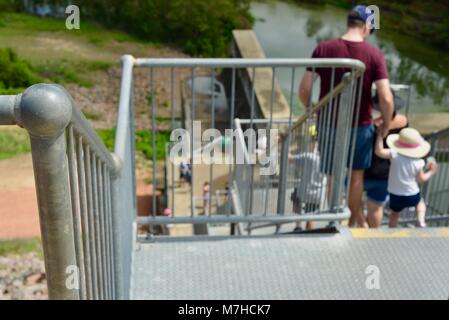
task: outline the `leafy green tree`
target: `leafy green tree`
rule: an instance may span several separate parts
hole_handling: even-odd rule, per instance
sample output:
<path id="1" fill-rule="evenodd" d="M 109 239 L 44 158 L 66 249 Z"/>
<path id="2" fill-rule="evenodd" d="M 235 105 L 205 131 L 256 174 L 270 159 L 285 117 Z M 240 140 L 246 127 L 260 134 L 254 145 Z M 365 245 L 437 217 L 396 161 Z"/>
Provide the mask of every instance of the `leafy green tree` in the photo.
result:
<path id="1" fill-rule="evenodd" d="M 232 37 L 232 29 L 240 29 L 251 28 L 254 20 L 249 11 L 250 0 L 135 0 L 131 1 L 113 0 L 79 0 L 74 2 L 80 7 L 82 16 L 101 23 L 111 28 L 125 30 L 146 40 L 151 41 L 168 43 L 182 48 L 189 54 L 197 56 L 225 56 Z M 62 0 L 37 0 L 33 3 L 45 3 L 62 4 Z"/>

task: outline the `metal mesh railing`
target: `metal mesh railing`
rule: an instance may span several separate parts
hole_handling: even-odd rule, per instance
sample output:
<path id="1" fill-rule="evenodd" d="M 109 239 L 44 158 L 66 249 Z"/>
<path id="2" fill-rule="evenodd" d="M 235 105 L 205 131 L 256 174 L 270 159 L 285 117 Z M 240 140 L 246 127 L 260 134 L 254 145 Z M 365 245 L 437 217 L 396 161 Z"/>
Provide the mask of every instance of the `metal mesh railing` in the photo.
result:
<path id="1" fill-rule="evenodd" d="M 80 276 L 80 299 L 116 299 L 114 276 L 114 245 L 113 236 L 111 183 L 114 178 L 115 166 L 111 156 L 101 147 L 96 147 L 86 137 L 85 131 L 78 130 L 71 123 L 66 130 L 67 148 L 67 154 L 70 189 L 76 263 L 79 268 Z"/>
<path id="2" fill-rule="evenodd" d="M 164 105 L 170 109 L 171 118 L 170 125 L 172 130 L 178 129 L 175 109 L 180 105 L 184 127 L 189 140 L 188 155 L 181 160 L 190 164 L 190 183 L 187 190 L 180 190 L 175 182 L 179 162 L 173 161 L 168 164 L 169 178 L 166 186 L 158 186 L 157 173 L 163 171 L 154 154 L 151 169 L 154 189 L 165 189 L 166 202 L 172 213 L 171 217 L 161 216 L 154 196 L 152 209 L 148 217 L 137 217 L 138 224 L 239 223 L 268 222 L 272 223 L 315 219 L 329 221 L 343 220 L 349 216 L 349 211 L 346 207 L 344 179 L 351 173 L 346 171 L 347 160 L 351 158 L 350 140 L 355 138 L 351 129 L 359 101 L 357 93 L 365 66 L 359 61 L 348 59 L 137 59 L 135 66 L 149 68 L 150 79 L 149 96 L 155 97 L 150 100 L 152 140 L 153 148 L 156 144 L 157 112 Z M 318 145 L 323 147 L 319 152 L 329 170 L 328 177 L 334 183 L 320 187 L 323 191 L 319 206 L 315 211 L 316 215 L 301 215 L 293 210 L 287 193 L 299 182 L 289 178 L 288 165 L 281 162 L 287 159 L 289 152 L 305 153 L 308 148 L 308 129 L 312 124 L 319 129 Z M 268 175 L 259 173 L 268 169 L 259 163 L 238 163 L 237 149 L 244 149 L 250 158 L 254 156 L 247 144 L 249 139 L 245 136 L 241 142 L 235 118 L 240 118 L 242 132 L 253 128 L 256 132 L 256 141 L 259 137 L 257 130 L 265 128 L 268 136 L 276 130 L 284 137 L 275 142 L 283 142 L 276 148 L 276 153 L 268 157 L 275 163 Z M 305 111 L 295 93 L 299 83 L 300 70 L 326 68 L 331 70 L 332 78 L 329 94 L 318 102 L 313 102 L 318 92 L 315 84 L 311 94 L 311 100 Z M 210 199 L 216 190 L 223 189 L 226 181 L 229 186 L 232 211 L 225 215 L 217 215 L 209 208 L 207 215 L 199 214 L 195 208 L 195 199 L 201 198 L 203 182 L 208 182 L 211 190 L 208 194 Z M 223 161 L 205 164 L 196 156 L 204 150 L 214 155 L 220 155 Z M 167 84 L 164 88 L 166 103 L 159 98 L 155 83 L 157 78 L 164 78 Z M 333 153 L 325 147 L 334 142 L 340 152 Z M 277 79 L 278 74 L 290 74 L 290 79 Z M 209 135 L 203 138 L 208 129 L 212 129 L 218 136 Z M 343 70 L 349 74 L 343 79 L 336 76 Z M 197 122 L 201 122 L 201 127 L 197 129 Z M 212 199 L 206 202 L 212 206 Z M 176 98 L 178 89 L 181 96 Z M 286 157 L 282 159 L 282 150 Z M 307 184 L 306 178 L 301 183 Z"/>
<path id="3" fill-rule="evenodd" d="M 438 163 L 438 173 L 424 186 L 423 193 L 424 199 L 427 205 L 426 220 L 428 226 L 449 226 L 449 181 L 447 178 L 449 174 L 449 129 L 445 129 L 434 133 L 428 137 L 432 147 L 430 155 L 436 159 Z"/>
<path id="4" fill-rule="evenodd" d="M 273 216 L 298 220 L 336 221 L 346 219 L 349 213 L 346 200 L 347 188 L 346 179 L 350 179 L 353 151 L 355 133 L 353 129 L 353 119 L 358 117 L 356 110 L 356 88 L 361 88 L 357 83 L 361 80 L 356 76 L 347 74 L 341 83 L 331 89 L 328 95 L 314 105 L 310 100 L 306 112 L 293 124 L 291 120 L 272 119 L 238 120 L 237 128 L 244 124 L 255 124 L 270 131 L 275 129 L 282 133 L 275 150 L 270 150 L 278 157 L 276 174 L 267 176 L 257 174 L 261 166 L 253 165 L 240 166 L 239 171 L 236 175 L 236 187 L 239 191 L 242 209 L 245 214 L 265 217 Z M 248 230 L 281 223 L 272 222 L 265 224 L 254 224 L 247 226 Z M 249 154 L 257 154 L 259 150 L 255 148 Z"/>

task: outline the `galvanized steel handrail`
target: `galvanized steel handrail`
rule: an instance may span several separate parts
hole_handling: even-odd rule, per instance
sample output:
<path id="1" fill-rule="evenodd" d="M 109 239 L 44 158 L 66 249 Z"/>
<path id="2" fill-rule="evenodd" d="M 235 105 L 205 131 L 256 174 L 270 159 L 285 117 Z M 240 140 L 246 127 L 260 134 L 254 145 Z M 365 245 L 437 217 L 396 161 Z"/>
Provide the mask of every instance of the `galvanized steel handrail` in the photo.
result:
<path id="1" fill-rule="evenodd" d="M 132 227 L 135 215 L 134 139 L 131 80 L 133 60 L 126 56 L 122 59 L 123 67 L 123 77 L 115 149 L 118 154 L 111 154 L 83 114 L 77 107 L 70 95 L 62 86 L 56 85 L 40 84 L 32 86 L 19 95 L 0 96 L 0 125 L 19 125 L 27 130 L 30 137 L 38 200 L 42 238 L 50 299 L 122 299 L 129 296 L 129 287 L 132 245 L 134 237 Z M 70 269 L 74 273 L 71 278 Z"/>
<path id="2" fill-rule="evenodd" d="M 30 137 L 38 200 L 42 238 L 50 299 L 110 299 L 118 297 L 114 277 L 115 265 L 112 259 L 117 248 L 113 245 L 112 229 L 117 223 L 112 204 L 111 185 L 119 172 L 115 161 L 84 116 L 77 108 L 68 92 L 63 87 L 57 85 L 39 84 L 32 86 L 17 96 L 0 97 L 0 124 L 16 124 L 26 129 L 29 133 Z M 70 285 L 70 272 L 73 272 Z"/>
<path id="3" fill-rule="evenodd" d="M 427 137 L 431 145 L 431 151 L 430 155 L 436 158 L 439 166 L 437 174 L 428 182 L 424 185 L 423 190 L 424 200 L 426 201 L 427 205 L 426 219 L 429 225 L 436 226 L 449 226 L 449 199 L 447 190 L 449 190 L 449 182 L 447 178 L 449 175 L 449 128 L 447 128 L 432 133 L 432 134 Z"/>
<path id="4" fill-rule="evenodd" d="M 154 140 L 155 101 L 154 96 L 154 74 L 168 68 L 170 72 L 169 78 L 171 85 L 163 89 L 171 93 L 172 124 L 174 103 L 173 97 L 175 70 L 190 70 L 190 78 L 184 77 L 182 84 L 189 78 L 190 87 L 181 84 L 185 120 L 189 122 L 185 124 L 193 140 L 193 121 L 197 119 L 196 110 L 198 103 L 195 91 L 196 77 L 206 75 L 211 77 L 211 87 L 217 73 L 215 69 L 220 70 L 218 75 L 223 81 L 228 80 L 231 101 L 229 103 L 230 125 L 238 147 L 242 147 L 244 164 L 229 164 L 229 174 L 230 192 L 234 211 L 238 217 L 228 214 L 224 217 L 212 216 L 210 208 L 207 216 L 195 215 L 194 205 L 195 201 L 194 186 L 189 187 L 191 195 L 191 215 L 186 217 L 186 212 L 175 212 L 173 204 L 175 200 L 174 181 L 174 165 L 171 165 L 172 176 L 171 191 L 166 193 L 172 200 L 172 216 L 168 217 L 158 216 L 155 203 L 150 217 L 137 217 L 137 223 L 142 224 L 184 223 L 213 223 L 219 221 L 223 222 L 229 217 L 228 223 L 236 223 L 262 221 L 267 215 L 267 206 L 260 212 L 255 212 L 252 207 L 254 165 L 246 165 L 251 161 L 240 120 L 235 113 L 236 85 L 236 75 L 240 76 L 240 81 L 250 81 L 249 88 L 242 82 L 244 98 L 249 103 L 250 117 L 246 120 L 246 127 L 252 128 L 266 126 L 270 131 L 273 125 L 282 127 L 278 120 L 283 120 L 283 128 L 290 132 L 299 129 L 311 116 L 329 106 L 341 97 L 345 99 L 343 103 L 345 107 L 338 120 L 344 128 L 340 135 L 340 148 L 349 148 L 349 136 L 352 116 L 358 117 L 357 109 L 352 106 L 357 104 L 355 85 L 360 83 L 365 67 L 362 62 L 352 59 L 245 59 L 238 58 L 224 59 L 186 59 L 158 58 L 156 59 L 135 59 L 135 66 L 149 68 L 151 81 L 150 87 L 153 133 Z M 350 76 L 343 78 L 331 88 L 330 92 L 315 105 L 308 108 L 308 112 L 297 119 L 293 119 L 290 107 L 290 117 L 280 119 L 280 114 L 286 115 L 286 112 L 280 112 L 274 117 L 276 71 L 282 67 L 292 70 L 291 93 L 291 100 L 294 93 L 295 68 L 310 68 L 314 71 L 319 68 L 330 68 L 334 76 L 336 68 L 341 68 L 350 72 Z M 342 207 L 342 195 L 344 172 L 343 163 L 339 167 L 335 166 L 335 179 L 339 182 L 329 201 L 331 205 L 328 215 L 324 207 L 320 209 L 321 219 L 325 217 L 329 221 L 346 219 L 350 211 Z M 271 214 L 270 221 L 303 221 L 314 218 L 285 211 L 282 205 L 275 209 L 269 209 Z M 271 91 L 264 93 L 258 91 L 256 99 L 255 91 L 256 76 L 263 73 L 255 73 L 256 67 L 265 70 L 269 79 L 265 79 L 264 90 L 268 91 L 268 83 L 271 79 Z M 204 120 L 215 129 L 215 95 L 211 94 L 210 118 Z M 267 119 L 257 119 L 255 103 L 260 107 L 261 99 L 265 99 L 269 107 L 265 106 L 261 115 L 268 115 Z M 291 179 L 285 179 L 278 183 L 284 187 L 279 190 L 282 194 L 277 202 L 282 204 L 286 190 L 284 185 L 291 184 Z M 194 155 L 206 148 L 198 144 L 193 148 L 194 141 L 191 145 L 191 154 Z M 157 181 L 155 163 L 153 158 L 153 182 Z M 262 180 L 265 189 L 269 188 L 269 178 Z M 194 184 L 196 175 L 193 167 L 190 179 Z M 210 164 L 209 182 L 212 182 L 212 173 L 214 166 Z M 345 162 L 341 157 L 347 154 L 338 152 L 338 161 Z M 219 140 L 215 139 L 206 146 L 216 145 Z M 249 203 L 249 208 L 238 201 Z M 237 179 L 244 184 L 237 183 L 232 179 Z M 268 196 L 262 201 L 267 204 Z M 245 194 L 251 197 L 247 202 Z M 267 98 L 271 92 L 271 99 Z M 334 110 L 330 106 L 327 110 Z M 211 191 L 208 197 L 212 197 Z M 278 182 L 276 177 L 273 181 Z"/>
<path id="5" fill-rule="evenodd" d="M 81 111 L 73 103 L 74 107 L 72 109 L 72 118 L 71 123 L 75 131 L 77 131 L 80 136 L 82 136 L 84 141 L 88 143 L 90 147 L 94 149 L 96 153 L 107 166 L 111 171 L 112 169 L 114 173 L 118 173 L 117 163 L 113 156 L 101 140 L 87 119 Z"/>
<path id="6" fill-rule="evenodd" d="M 140 67 L 172 67 L 199 68 L 203 67 L 212 68 L 236 68 L 259 67 L 270 67 L 268 68 L 287 67 L 334 68 L 350 68 L 356 71 L 358 76 L 365 71 L 365 66 L 361 61 L 354 59 L 340 58 L 338 59 L 330 58 L 259 58 L 255 59 L 247 58 L 137 58 L 135 61 L 135 66 Z"/>
<path id="7" fill-rule="evenodd" d="M 311 110 L 309 110 L 304 114 L 297 119 L 295 123 L 291 127 L 291 131 L 295 130 L 305 123 L 309 117 L 310 114 L 316 114 L 322 110 L 331 100 L 335 96 L 342 93 L 343 91 L 349 84 L 353 79 L 359 77 L 361 73 L 355 73 L 350 76 L 342 78 L 342 81 L 335 86 L 332 91 L 327 94 L 315 104 L 312 106 Z M 288 138 L 283 134 L 282 139 Z"/>
<path id="8" fill-rule="evenodd" d="M 21 105 L 23 94 L 13 95 L 0 96 L 0 125 L 18 125 L 36 134 L 45 137 L 51 136 L 55 130 L 61 130 L 70 124 L 89 144 L 108 166 L 111 170 L 115 170 L 116 164 L 112 156 L 105 146 L 81 111 L 77 108 L 70 95 L 62 86 L 56 85 L 49 86 L 42 84 L 30 87 L 29 90 L 23 93 L 29 94 L 36 90 L 41 91 L 50 90 L 50 94 L 54 94 L 51 91 L 60 90 L 59 95 L 63 92 L 67 95 L 64 99 L 70 99 L 70 105 L 57 119 L 47 118 L 48 122 L 52 121 L 56 123 L 44 124 L 38 123 L 39 119 L 33 119 L 46 111 L 40 110 L 35 110 L 31 109 L 23 110 Z M 54 106 L 55 110 L 50 110 L 47 112 L 56 112 L 58 107 Z M 53 128 L 50 126 L 61 126 L 62 128 L 57 127 Z M 24 111 L 32 114 L 23 114 Z"/>

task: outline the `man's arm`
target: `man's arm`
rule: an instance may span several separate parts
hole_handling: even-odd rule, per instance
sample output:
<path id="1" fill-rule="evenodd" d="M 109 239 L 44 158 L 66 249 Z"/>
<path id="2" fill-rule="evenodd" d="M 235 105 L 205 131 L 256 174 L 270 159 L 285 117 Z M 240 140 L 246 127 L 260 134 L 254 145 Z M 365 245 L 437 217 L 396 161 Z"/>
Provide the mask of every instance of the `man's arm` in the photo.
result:
<path id="1" fill-rule="evenodd" d="M 311 71 L 306 70 L 306 71 L 301 81 L 299 89 L 299 96 L 300 100 L 307 110 L 309 106 L 309 100 L 312 87 L 313 83 L 313 72 Z"/>
<path id="2" fill-rule="evenodd" d="M 383 122 L 381 129 L 382 137 L 386 137 L 388 134 L 390 126 L 390 123 L 392 119 L 394 108 L 394 101 L 392 91 L 391 93 L 390 83 L 388 79 L 380 79 L 375 82 L 376 87 L 379 100 L 379 109 L 381 113 Z"/>

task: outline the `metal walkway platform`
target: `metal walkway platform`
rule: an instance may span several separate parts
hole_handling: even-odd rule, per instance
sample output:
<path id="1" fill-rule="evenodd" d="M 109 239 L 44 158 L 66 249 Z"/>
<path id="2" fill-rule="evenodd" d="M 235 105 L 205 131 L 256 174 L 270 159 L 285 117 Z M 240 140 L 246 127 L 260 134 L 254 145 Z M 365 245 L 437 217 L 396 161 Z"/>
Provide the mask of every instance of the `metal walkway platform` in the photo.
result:
<path id="1" fill-rule="evenodd" d="M 153 242 L 138 243 L 134 258 L 131 295 L 132 299 L 443 299 L 447 300 L 449 296 L 449 228 L 430 228 L 425 230 L 410 229 L 380 230 L 343 229 L 340 234 L 316 235 L 298 235 L 221 238 L 206 237 L 184 238 L 160 238 Z M 368 289 L 366 283 L 372 273 L 368 267 L 374 265 L 379 269 L 379 289 Z"/>

